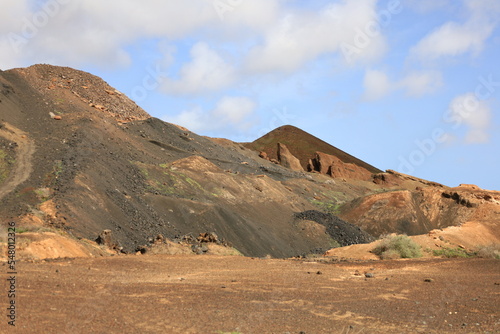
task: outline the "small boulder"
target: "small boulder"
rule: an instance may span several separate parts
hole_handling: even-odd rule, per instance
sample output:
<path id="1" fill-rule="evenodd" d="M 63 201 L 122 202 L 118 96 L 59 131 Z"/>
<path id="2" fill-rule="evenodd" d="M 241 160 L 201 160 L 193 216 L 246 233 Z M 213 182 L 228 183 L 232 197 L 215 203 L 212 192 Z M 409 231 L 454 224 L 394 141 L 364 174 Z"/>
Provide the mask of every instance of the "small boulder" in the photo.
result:
<path id="1" fill-rule="evenodd" d="M 259 153 L 259 157 L 266 160 L 269 160 L 269 158 L 266 152 L 262 151 Z"/>
<path id="2" fill-rule="evenodd" d="M 103 230 L 96 239 L 97 244 L 106 246 L 110 249 L 120 250 L 119 244 L 116 241 L 112 235 L 112 231 L 108 229 L 107 230 Z"/>

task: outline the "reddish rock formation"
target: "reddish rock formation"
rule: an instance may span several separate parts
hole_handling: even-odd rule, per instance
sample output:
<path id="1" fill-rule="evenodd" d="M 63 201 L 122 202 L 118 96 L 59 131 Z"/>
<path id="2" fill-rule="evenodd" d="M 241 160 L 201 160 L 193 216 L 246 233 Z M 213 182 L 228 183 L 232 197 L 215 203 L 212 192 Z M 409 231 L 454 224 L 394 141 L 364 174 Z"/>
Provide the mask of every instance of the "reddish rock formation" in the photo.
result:
<path id="1" fill-rule="evenodd" d="M 281 165 L 296 171 L 304 171 L 299 160 L 292 154 L 284 144 L 278 143 L 278 160 Z"/>
<path id="2" fill-rule="evenodd" d="M 329 175 L 335 178 L 353 179 L 364 180 L 372 180 L 372 173 L 364 168 L 352 163 L 345 163 L 335 156 L 327 154 L 320 152 L 316 152 L 315 157 L 311 159 L 308 165 L 308 171 L 316 171 L 323 174 Z"/>

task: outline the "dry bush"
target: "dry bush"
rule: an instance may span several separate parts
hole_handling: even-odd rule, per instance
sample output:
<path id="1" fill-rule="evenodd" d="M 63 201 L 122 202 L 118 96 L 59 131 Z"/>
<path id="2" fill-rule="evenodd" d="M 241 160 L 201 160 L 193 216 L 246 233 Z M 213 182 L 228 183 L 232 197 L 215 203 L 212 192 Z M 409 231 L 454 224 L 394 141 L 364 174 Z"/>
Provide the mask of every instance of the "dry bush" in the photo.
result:
<path id="1" fill-rule="evenodd" d="M 487 258 L 500 259 L 500 244 L 492 244 L 490 245 L 480 246 L 476 248 L 476 256 L 482 258 Z"/>
<path id="2" fill-rule="evenodd" d="M 417 258 L 422 256 L 421 247 L 416 243 L 412 239 L 405 235 L 394 235 L 392 236 L 387 236 L 381 239 L 377 246 L 372 250 L 372 253 L 376 254 L 382 259 L 411 258 Z"/>

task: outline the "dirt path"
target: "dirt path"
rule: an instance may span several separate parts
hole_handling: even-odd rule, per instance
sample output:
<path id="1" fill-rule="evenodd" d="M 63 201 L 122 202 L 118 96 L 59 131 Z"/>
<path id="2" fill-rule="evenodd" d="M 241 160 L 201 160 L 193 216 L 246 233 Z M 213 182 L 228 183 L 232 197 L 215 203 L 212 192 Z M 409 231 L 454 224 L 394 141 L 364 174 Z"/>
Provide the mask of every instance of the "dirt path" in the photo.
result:
<path id="1" fill-rule="evenodd" d="M 0 200 L 11 192 L 20 184 L 28 179 L 32 171 L 32 156 L 35 151 L 35 145 L 33 141 L 29 139 L 27 134 L 19 129 L 7 123 L 3 123 L 0 129 L 0 136 L 17 144 L 15 165 L 6 181 L 0 186 Z"/>
<path id="2" fill-rule="evenodd" d="M 233 333 L 291 333 L 295 334 L 342 333 L 500 333 L 500 264 L 498 260 L 469 259 L 430 259 L 341 263 L 322 263 L 271 259 L 267 260 L 239 257 L 199 256 L 120 256 L 114 257 L 29 263 L 23 262 L 18 265 L 19 280 L 17 288 L 17 320 L 15 332 L 8 326 L 5 319 L 0 322 L 0 333 L 206 333 L 210 334 Z M 5 309 L 7 293 L 2 293 L 0 306 Z M 374 276 L 366 279 L 365 272 Z"/>

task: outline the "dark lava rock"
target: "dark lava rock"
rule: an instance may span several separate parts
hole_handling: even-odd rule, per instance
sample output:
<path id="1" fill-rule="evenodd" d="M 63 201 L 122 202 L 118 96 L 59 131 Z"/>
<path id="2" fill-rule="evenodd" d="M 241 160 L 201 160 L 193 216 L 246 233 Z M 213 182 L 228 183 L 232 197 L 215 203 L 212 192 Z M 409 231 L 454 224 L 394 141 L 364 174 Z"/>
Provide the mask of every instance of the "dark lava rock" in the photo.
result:
<path id="1" fill-rule="evenodd" d="M 359 227 L 344 221 L 335 215 L 314 210 L 309 210 L 295 214 L 295 218 L 303 220 L 307 220 L 314 221 L 325 226 L 330 237 L 338 242 L 342 246 L 347 246 L 353 244 L 368 243 L 373 241 L 376 239 Z"/>
<path id="2" fill-rule="evenodd" d="M 111 230 L 103 230 L 95 240 L 97 244 L 106 246 L 111 249 L 118 249 L 119 247 L 118 243 L 114 240 Z"/>

